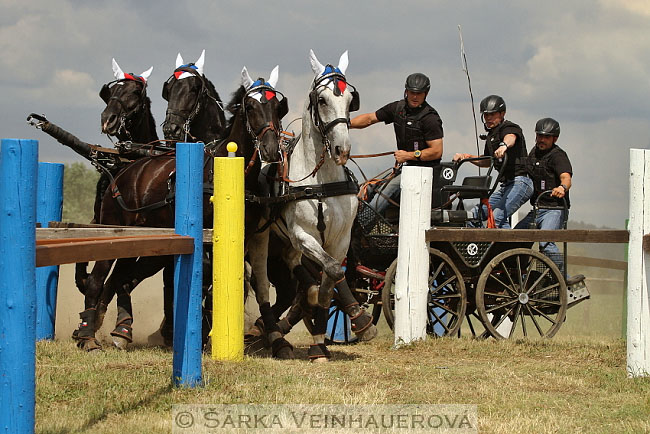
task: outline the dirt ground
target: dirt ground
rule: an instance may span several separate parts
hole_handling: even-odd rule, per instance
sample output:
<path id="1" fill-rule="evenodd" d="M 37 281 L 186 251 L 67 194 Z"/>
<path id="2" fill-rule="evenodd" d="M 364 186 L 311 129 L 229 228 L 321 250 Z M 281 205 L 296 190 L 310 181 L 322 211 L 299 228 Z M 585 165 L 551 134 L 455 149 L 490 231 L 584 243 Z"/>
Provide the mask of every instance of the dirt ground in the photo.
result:
<path id="1" fill-rule="evenodd" d="M 132 304 L 134 312 L 134 321 L 133 325 L 134 343 L 139 344 L 162 345 L 162 338 L 158 330 L 163 318 L 163 312 L 162 271 L 141 283 L 134 291 L 132 295 Z M 83 297 L 76 288 L 74 281 L 74 263 L 60 266 L 55 329 L 55 340 L 71 339 L 72 331 L 77 328 L 79 321 L 79 314 L 83 309 Z M 115 300 L 109 306 L 104 323 L 97 336 L 102 343 L 111 343 L 110 332 L 114 328 L 116 316 Z M 245 327 L 249 327 L 259 315 L 259 311 L 253 297 L 248 297 L 246 308 Z"/>

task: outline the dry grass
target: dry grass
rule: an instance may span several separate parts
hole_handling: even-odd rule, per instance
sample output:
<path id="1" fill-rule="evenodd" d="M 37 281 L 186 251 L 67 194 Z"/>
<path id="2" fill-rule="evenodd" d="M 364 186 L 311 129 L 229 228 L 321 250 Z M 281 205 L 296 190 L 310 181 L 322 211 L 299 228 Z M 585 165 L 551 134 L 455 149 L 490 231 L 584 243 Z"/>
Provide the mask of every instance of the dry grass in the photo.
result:
<path id="1" fill-rule="evenodd" d="M 623 340 L 561 337 L 551 340 L 497 342 L 493 340 L 445 339 L 430 340 L 397 350 L 392 349 L 392 339 L 385 328 L 374 342 L 348 346 L 332 346 L 334 362 L 316 365 L 301 360 L 282 362 L 271 359 L 263 352 L 240 363 L 226 363 L 204 358 L 205 387 L 197 389 L 175 389 L 170 386 L 171 352 L 156 348 L 139 347 L 127 352 L 108 350 L 95 354 L 82 353 L 69 342 L 39 343 L 37 347 L 37 431 L 51 433 L 78 432 L 169 432 L 171 428 L 171 405 L 179 403 L 338 403 L 342 404 L 439 403 L 478 404 L 480 432 L 650 432 L 650 379 L 627 379 L 625 371 L 625 346 Z M 293 338 L 299 356 L 306 356 L 307 337 L 303 334 Z"/>

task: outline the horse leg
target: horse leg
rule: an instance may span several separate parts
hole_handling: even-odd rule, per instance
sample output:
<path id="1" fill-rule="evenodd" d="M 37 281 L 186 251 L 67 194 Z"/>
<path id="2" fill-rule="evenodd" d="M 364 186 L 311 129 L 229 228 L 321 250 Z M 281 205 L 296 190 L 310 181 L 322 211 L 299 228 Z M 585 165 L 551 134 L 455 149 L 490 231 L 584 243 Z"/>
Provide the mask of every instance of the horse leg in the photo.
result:
<path id="1" fill-rule="evenodd" d="M 77 346 L 87 351 L 102 349 L 95 336 L 95 321 L 96 307 L 106 278 L 114 261 L 115 260 L 97 261 L 92 272 L 89 276 L 86 282 L 86 292 L 84 302 L 84 311 L 80 313 L 80 317 L 81 321 L 76 333 L 73 333 L 73 337 L 78 340 Z"/>
<path id="2" fill-rule="evenodd" d="M 270 306 L 269 288 L 270 284 L 267 272 L 267 267 L 269 236 L 269 230 L 264 231 L 264 232 L 251 236 L 249 252 L 249 256 L 255 277 L 255 293 L 265 330 L 268 335 L 268 339 L 271 344 L 273 356 L 281 359 L 293 358 L 293 348 L 289 342 L 285 340 L 278 327 L 274 313 Z"/>
<path id="3" fill-rule="evenodd" d="M 104 290 L 98 306 L 98 316 L 101 314 L 100 309 L 108 305 L 110 299 L 104 305 L 104 297 L 106 293 L 108 297 L 112 298 L 113 294 L 117 293 L 117 314 L 116 325 L 114 329 L 111 333 L 113 344 L 120 349 L 126 349 L 129 343 L 133 341 L 132 327 L 133 321 L 133 312 L 130 293 L 134 282 L 129 279 L 136 263 L 136 258 L 127 258 L 118 260 L 110 277 L 104 286 Z"/>
<path id="4" fill-rule="evenodd" d="M 359 339 L 363 341 L 368 341 L 377 336 L 377 328 L 372 322 L 372 316 L 360 307 L 359 303 L 354 297 L 347 283 L 346 278 L 336 284 L 337 292 L 337 298 L 343 310 L 350 318 L 352 331 L 356 334 Z"/>
<path id="5" fill-rule="evenodd" d="M 327 362 L 331 355 L 325 344 L 325 338 L 328 316 L 328 309 L 316 306 L 312 308 L 313 312 L 314 320 L 312 331 L 312 336 L 314 343 L 310 347 L 308 351 L 308 357 L 311 362 Z"/>
<path id="6" fill-rule="evenodd" d="M 289 256 L 288 263 L 295 271 L 295 266 L 300 264 L 302 254 L 318 264 L 323 272 L 323 276 L 321 284 L 316 294 L 313 288 L 310 288 L 307 293 L 308 299 L 311 305 L 318 305 L 328 310 L 333 294 L 334 285 L 344 278 L 345 274 L 341 266 L 347 247 L 340 252 L 334 252 L 333 256 L 326 252 L 317 240 L 297 225 L 291 235 L 293 247 L 298 247 L 295 254 Z M 341 260 L 338 261 L 334 258 L 340 256 Z M 302 253 L 298 251 L 298 248 L 302 250 Z"/>

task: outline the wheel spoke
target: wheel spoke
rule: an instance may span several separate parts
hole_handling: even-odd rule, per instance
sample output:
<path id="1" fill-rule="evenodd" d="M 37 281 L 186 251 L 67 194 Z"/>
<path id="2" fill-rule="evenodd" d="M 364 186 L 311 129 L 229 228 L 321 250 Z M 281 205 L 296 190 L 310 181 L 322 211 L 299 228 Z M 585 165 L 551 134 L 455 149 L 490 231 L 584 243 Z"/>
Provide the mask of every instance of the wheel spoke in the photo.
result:
<path id="1" fill-rule="evenodd" d="M 488 292 L 486 291 L 485 290 L 484 295 L 488 296 L 492 296 L 496 298 L 503 298 L 514 299 L 518 299 L 518 295 L 517 294 L 513 295 L 504 294 Z"/>
<path id="2" fill-rule="evenodd" d="M 507 306 L 514 304 L 514 303 L 518 303 L 518 300 L 516 299 L 512 299 L 514 300 L 509 301 L 506 303 L 498 306 L 494 306 L 489 309 L 485 309 L 486 313 L 490 313 L 496 310 L 501 309 Z"/>
<path id="3" fill-rule="evenodd" d="M 538 315 L 542 316 L 546 319 L 553 324 L 555 324 L 558 322 L 556 321 L 540 310 L 536 308 L 537 307 L 531 305 L 530 308 L 534 310 Z"/>
<path id="4" fill-rule="evenodd" d="M 526 337 L 528 336 L 526 327 L 526 323 L 523 309 L 520 309 L 519 313 L 521 317 L 522 330 L 524 335 L 524 337 Z M 527 306 L 526 304 L 525 306 Z"/>
<path id="5" fill-rule="evenodd" d="M 540 335 L 540 336 L 544 336 L 544 334 L 541 328 L 531 310 L 529 305 L 526 305 L 527 310 L 528 308 L 529 315 L 533 322 L 536 328 Z"/>
<path id="6" fill-rule="evenodd" d="M 526 293 L 530 295 L 530 294 L 533 290 L 549 272 L 550 270 L 551 269 L 547 267 L 544 271 L 533 284 L 527 291 L 526 289 Z M 523 290 L 525 288 L 522 288 L 522 292 Z"/>
<path id="7" fill-rule="evenodd" d="M 518 273 L 517 277 L 519 282 L 520 288 L 524 289 L 522 278 L 523 272 L 522 274 L 521 265 L 521 255 L 517 255 L 516 257 L 517 269 Z"/>
<path id="8" fill-rule="evenodd" d="M 447 306 L 436 302 L 435 300 L 432 300 L 431 299 L 430 304 L 442 309 L 450 313 L 450 314 L 457 315 L 457 312 L 454 311 L 449 309 Z"/>
<path id="9" fill-rule="evenodd" d="M 437 288 L 444 288 L 452 282 L 457 279 L 457 276 L 454 274 L 445 281 L 437 286 Z"/>
<path id="10" fill-rule="evenodd" d="M 514 318 L 509 332 L 509 336 L 507 337 L 511 338 L 516 328 L 517 322 L 519 317 L 519 313 L 521 309 L 521 304 L 517 304 L 515 310 Z"/>
<path id="11" fill-rule="evenodd" d="M 495 280 L 505 288 L 511 293 L 515 296 L 518 296 L 518 293 L 513 289 L 515 285 L 514 284 L 514 283 L 510 286 L 502 281 L 491 273 L 490 273 L 488 277 L 493 279 L 494 280 Z"/>
<path id="12" fill-rule="evenodd" d="M 561 302 L 557 301 L 546 300 L 540 299 L 529 298 L 529 302 L 534 302 L 538 304 L 550 305 L 561 306 L 562 304 Z"/>
<path id="13" fill-rule="evenodd" d="M 437 299 L 452 299 L 461 298 L 461 294 L 453 293 L 451 294 L 446 294 L 442 295 L 432 294 Z"/>
<path id="14" fill-rule="evenodd" d="M 429 282 L 430 284 L 434 281 L 435 281 L 437 277 L 440 273 L 445 264 L 445 262 L 441 262 L 438 266 L 435 272 L 430 278 Z"/>
<path id="15" fill-rule="evenodd" d="M 494 329 L 497 329 L 501 324 L 510 314 L 515 308 L 515 306 L 514 306 L 504 315 L 503 315 L 497 323 L 498 324 L 493 325 Z"/>
<path id="16" fill-rule="evenodd" d="M 551 285 L 540 289 L 540 290 L 533 292 L 529 294 L 529 297 L 538 296 L 543 293 L 547 292 L 551 290 L 559 287 L 560 285 L 559 283 L 555 283 Z"/>
<path id="17" fill-rule="evenodd" d="M 430 311 L 430 313 L 432 313 L 438 321 L 438 323 L 442 325 L 445 329 L 446 330 L 446 334 L 450 334 L 450 330 L 447 326 L 442 320 L 435 312 L 436 311 Z"/>
<path id="18" fill-rule="evenodd" d="M 512 277 L 507 269 L 507 268 L 505 265 L 505 261 L 502 261 L 500 265 L 508 278 L 512 286 L 512 288 L 515 288 L 515 284 L 512 278 Z"/>

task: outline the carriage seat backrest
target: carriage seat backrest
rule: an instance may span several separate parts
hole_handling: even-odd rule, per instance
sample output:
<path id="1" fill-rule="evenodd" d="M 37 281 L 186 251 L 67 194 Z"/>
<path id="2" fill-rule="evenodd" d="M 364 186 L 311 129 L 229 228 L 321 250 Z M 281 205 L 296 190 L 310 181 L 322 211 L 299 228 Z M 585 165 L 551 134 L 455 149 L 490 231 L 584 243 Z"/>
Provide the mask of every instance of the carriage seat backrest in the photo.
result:
<path id="1" fill-rule="evenodd" d="M 443 186 L 442 190 L 452 193 L 457 193 L 461 199 L 479 199 L 487 197 L 492 183 L 492 176 L 468 176 L 463 179 L 462 185 L 451 185 Z"/>

